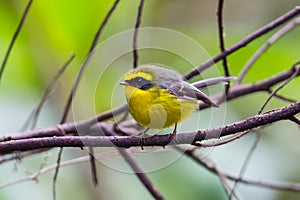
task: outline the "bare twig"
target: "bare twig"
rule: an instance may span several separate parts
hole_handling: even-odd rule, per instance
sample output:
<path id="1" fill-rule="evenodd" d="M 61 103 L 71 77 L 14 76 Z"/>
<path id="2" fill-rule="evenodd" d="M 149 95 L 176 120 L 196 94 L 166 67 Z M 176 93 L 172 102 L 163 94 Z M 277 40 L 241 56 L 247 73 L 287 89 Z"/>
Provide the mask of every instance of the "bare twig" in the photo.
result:
<path id="1" fill-rule="evenodd" d="M 94 48 L 95 48 L 100 37 L 106 25 L 112 14 L 116 8 L 120 0 L 116 0 L 104 19 L 104 20 L 101 24 L 98 30 L 90 47 L 87 57 L 84 61 L 81 67 L 73 84 L 71 91 L 69 95 L 64 109 L 62 118 L 60 122 L 60 124 L 64 123 L 67 119 L 71 104 L 73 100 L 73 98 L 77 89 L 82 76 L 93 54 L 92 52 Z M 97 180 L 96 167 L 97 166 L 91 166 L 92 170 L 92 174 L 94 181 L 96 184 L 95 180 Z M 91 165 L 95 165 L 94 158 L 92 154 L 93 151 L 90 152 L 91 160 Z"/>
<path id="2" fill-rule="evenodd" d="M 289 23 L 281 29 L 274 34 L 261 48 L 256 51 L 256 52 L 247 63 L 238 76 L 237 82 L 236 83 L 237 85 L 240 84 L 246 74 L 261 55 L 274 43 L 284 35 L 294 28 L 300 23 L 300 16 Z"/>
<path id="3" fill-rule="evenodd" d="M 111 8 L 107 14 L 104 20 L 100 26 L 90 47 L 87 57 L 84 61 L 73 84 L 71 91 L 69 95 L 63 112 L 63 116 L 60 124 L 65 122 L 67 118 L 70 108 L 72 101 L 82 76 L 93 54 L 92 51 L 95 47 L 105 27 L 113 12 L 116 8 L 120 0 L 116 0 Z"/>
<path id="4" fill-rule="evenodd" d="M 275 94 L 291 81 L 299 74 L 300 70 L 300 68 L 295 66 L 300 65 L 300 61 L 296 63 L 295 63 L 292 68 L 292 69 L 296 70 L 295 71 L 290 78 L 286 79 L 278 88 L 271 93 L 263 105 L 260 109 L 258 113 L 258 114 L 262 113 L 263 110 L 269 102 L 274 95 Z"/>
<path id="5" fill-rule="evenodd" d="M 14 185 L 28 181 L 33 181 L 37 180 L 40 175 L 47 173 L 53 170 L 57 169 L 58 163 L 54 163 L 56 164 L 46 167 L 42 168 L 38 171 L 30 175 L 23 178 L 12 181 L 5 183 L 0 184 L 0 189 Z M 81 157 L 80 157 L 65 161 L 59 163 L 60 168 L 63 167 L 81 163 L 89 161 L 89 156 L 83 156 Z M 96 154 L 96 155 L 97 158 L 102 157 L 110 157 L 115 156 L 118 154 L 113 154 L 111 152 L 105 153 Z"/>
<path id="6" fill-rule="evenodd" d="M 294 122 L 300 126 L 300 121 L 297 117 L 293 116 L 289 119 Z"/>
<path id="7" fill-rule="evenodd" d="M 295 70 L 296 69 L 292 68 L 288 70 L 268 78 L 264 80 L 258 82 L 254 84 L 240 85 L 238 85 L 231 87 L 227 96 L 227 100 L 229 100 L 237 98 L 243 96 L 247 94 L 251 94 L 257 92 L 265 91 L 269 92 L 271 87 L 272 87 L 277 84 L 288 79 L 295 73 Z M 224 101 L 223 94 L 218 94 L 213 97 L 214 102 L 215 102 L 219 103 Z M 205 104 L 201 104 L 199 109 L 203 109 L 209 107 Z M 298 77 L 300 74 L 300 70 L 297 75 Z"/>
<path id="8" fill-rule="evenodd" d="M 120 153 L 126 161 L 131 167 L 134 171 L 136 175 L 147 189 L 154 198 L 158 200 L 162 200 L 164 199 L 163 197 L 151 182 L 143 171 L 137 164 L 137 162 L 135 158 L 129 153 L 124 149 L 119 148 L 119 151 Z"/>
<path id="9" fill-rule="evenodd" d="M 256 137 L 246 157 L 244 161 L 238 176 L 237 180 L 235 180 L 232 190 L 229 196 L 229 199 L 232 199 L 232 195 L 234 194 L 235 189 L 237 186 L 239 182 L 243 177 L 247 169 L 247 168 L 249 165 L 251 158 L 252 157 L 257 146 L 260 139 L 261 134 L 258 132 L 256 132 Z"/>
<path id="10" fill-rule="evenodd" d="M 175 149 L 180 152 L 185 154 L 186 156 L 191 158 L 199 164 L 205 168 L 209 171 L 217 175 L 222 183 L 222 185 L 225 190 L 226 193 L 228 188 L 229 189 L 230 187 L 226 180 L 226 179 L 230 179 L 232 178 L 218 168 L 215 163 L 207 158 L 205 159 L 207 160 L 206 162 L 202 159 L 198 157 L 194 154 L 196 149 L 196 147 L 190 149 L 186 149 L 179 146 L 174 146 L 174 150 Z M 241 199 L 241 198 L 238 194 L 237 195 L 235 190 L 233 194 L 237 199 Z"/>
<path id="11" fill-rule="evenodd" d="M 15 31 L 12 39 L 7 50 L 2 63 L 0 69 L 0 82 L 2 77 L 2 76 L 4 72 L 7 61 L 9 57 L 10 53 L 17 38 L 21 30 L 22 26 L 23 26 L 27 16 L 30 8 L 32 4 L 33 0 L 29 0 L 24 11 L 21 19 L 17 27 L 16 31 Z"/>
<path id="12" fill-rule="evenodd" d="M 138 31 L 140 26 L 142 14 L 144 4 L 144 0 L 140 0 L 140 3 L 138 8 L 138 12 L 137 16 L 136 21 L 134 32 L 133 41 L 133 68 L 136 68 L 138 65 L 138 58 L 137 45 Z"/>
<path id="13" fill-rule="evenodd" d="M 103 113 L 95 118 L 90 119 L 92 120 L 86 121 L 86 123 L 89 122 L 88 124 L 91 123 L 89 126 L 85 126 L 88 127 L 92 126 L 93 123 L 101 122 L 107 119 L 111 118 L 116 115 L 123 112 L 127 106 L 124 106 L 114 110 L 104 113 Z M 91 165 L 91 172 L 94 185 L 95 186 L 99 185 L 98 184 L 98 178 L 96 165 L 94 153 L 94 149 L 92 147 L 88 147 L 89 151 L 90 161 Z M 79 127 L 78 125 L 77 127 Z"/>
<path id="14" fill-rule="evenodd" d="M 278 94 L 274 94 L 272 90 L 269 90 L 268 93 L 271 94 L 273 93 L 273 96 L 283 101 L 285 101 L 289 103 L 295 103 L 296 101 L 290 98 L 288 98 Z"/>
<path id="15" fill-rule="evenodd" d="M 88 147 L 89 155 L 90 159 L 90 163 L 92 178 L 94 186 L 97 186 L 98 184 L 98 178 L 96 165 L 94 153 L 94 148 L 90 147 Z"/>
<path id="16" fill-rule="evenodd" d="M 223 145 L 233 141 L 240 138 L 245 135 L 249 133 L 251 131 L 247 130 L 241 133 L 239 133 L 229 138 L 224 139 L 220 141 L 209 143 L 201 143 L 197 146 L 204 147 L 213 147 Z"/>
<path id="17" fill-rule="evenodd" d="M 98 123 L 99 121 L 103 121 L 112 118 L 112 117 L 120 114 L 127 110 L 127 105 L 125 105 L 107 112 L 102 113 L 95 117 L 86 120 L 66 123 L 52 127 L 43 129 L 39 129 L 26 132 L 19 134 L 13 134 L 10 136 L 5 136 L 0 138 L 0 142 L 12 140 L 16 140 L 30 138 L 48 137 L 55 136 L 62 136 L 62 131 L 67 135 L 73 134 L 77 134 L 77 131 L 82 129 L 89 130 L 90 127 L 94 124 Z"/>
<path id="18" fill-rule="evenodd" d="M 217 175 L 218 173 L 217 171 L 221 172 L 221 173 L 229 179 L 233 180 L 234 181 L 238 180 L 242 183 L 244 184 L 248 184 L 257 187 L 261 187 L 269 189 L 280 190 L 284 190 L 288 191 L 299 192 L 300 190 L 300 184 L 298 183 L 284 182 L 263 181 L 259 180 L 254 180 L 243 178 L 244 179 L 239 179 L 236 177 L 227 173 L 223 172 L 219 169 L 216 168 L 216 166 L 213 161 L 208 159 L 207 156 L 205 159 L 208 161 L 205 161 L 197 156 L 193 153 L 193 150 L 187 150 L 180 148 L 176 145 L 176 149 L 183 153 L 202 166 L 209 171 Z"/>
<path id="19" fill-rule="evenodd" d="M 60 148 L 57 159 L 55 171 L 53 178 L 52 190 L 53 194 L 53 200 L 56 200 L 56 185 L 58 174 L 59 172 L 61 159 L 63 151 L 63 148 Z"/>
<path id="20" fill-rule="evenodd" d="M 222 53 L 226 51 L 225 45 L 225 41 L 224 39 L 225 35 L 223 21 L 223 14 L 224 0 L 219 0 L 218 3 L 218 8 L 217 15 L 218 21 L 217 19 L 218 25 L 219 39 L 220 45 L 220 49 Z M 222 59 L 223 67 L 225 76 L 228 77 L 230 76 L 227 60 L 227 55 L 225 55 Z M 225 97 L 224 95 L 225 99 L 228 92 L 230 86 L 230 82 L 228 82 L 228 83 L 225 87 Z"/>
<path id="21" fill-rule="evenodd" d="M 251 42 L 256 39 L 274 29 L 284 23 L 288 21 L 292 18 L 296 16 L 300 13 L 300 6 L 296 6 L 295 8 L 289 11 L 283 15 L 266 25 L 255 31 L 236 44 L 227 49 L 226 51 L 222 52 L 214 57 L 212 59 L 208 60 L 195 69 L 186 74 L 184 77 L 187 80 L 197 75 L 201 72 L 215 63 L 219 61 L 224 58 L 224 57 L 229 55 L 241 48 L 244 47 Z"/>
<path id="22" fill-rule="evenodd" d="M 45 103 L 54 87 L 54 86 L 57 81 L 65 71 L 66 69 L 72 61 L 74 59 L 75 55 L 73 52 L 71 56 L 67 61 L 55 75 L 50 82 L 45 90 L 43 95 L 39 103 L 35 109 L 32 112 L 28 118 L 25 122 L 21 130 L 27 130 L 30 124 L 30 119 L 31 121 L 31 125 L 29 129 L 34 129 L 36 125 L 39 114 L 44 104 Z"/>
<path id="23" fill-rule="evenodd" d="M 143 138 L 143 146 L 162 146 L 180 144 L 186 144 L 197 143 L 209 139 L 217 138 L 260 127 L 277 121 L 290 119 L 293 116 L 300 113 L 300 102 L 296 102 L 296 103 L 261 114 L 246 119 L 241 121 L 224 126 L 203 131 L 185 133 L 177 134 L 175 142 L 169 135 L 156 135 L 149 137 Z M 23 151 L 42 148 L 59 147 L 81 147 L 85 146 L 102 147 L 120 147 L 127 148 L 135 146 L 140 146 L 140 138 L 133 136 L 63 136 L 59 137 L 49 137 L 37 138 L 23 139 L 12 141 L 0 142 L 0 150 L 1 154 L 7 154 L 16 151 Z M 103 123 L 101 128 L 113 131 L 114 124 Z"/>
<path id="24" fill-rule="evenodd" d="M 141 182 L 146 188 L 153 197 L 158 200 L 162 200 L 164 199 L 162 195 L 160 193 L 154 186 L 150 180 L 139 165 L 138 165 L 137 161 L 133 155 L 125 149 L 121 148 L 117 148 L 119 152 L 132 169 Z M 111 129 L 109 129 L 103 128 L 104 133 L 108 136 L 116 136 L 116 134 L 114 131 L 114 124 Z"/>
<path id="25" fill-rule="evenodd" d="M 0 156 L 0 164 L 4 164 L 2 163 L 6 162 L 20 160 L 26 157 L 31 156 L 35 154 L 38 154 L 43 152 L 47 150 L 42 149 L 38 149 L 36 150 L 29 151 L 23 152 L 18 152 L 12 155 L 5 157 L 7 156 Z"/>
<path id="26" fill-rule="evenodd" d="M 230 195 L 229 199 L 231 199 L 234 191 L 238 184 L 240 179 L 242 179 L 243 176 L 247 168 L 251 158 L 255 150 L 260 139 L 260 133 L 257 132 L 256 137 L 257 135 L 256 139 L 253 144 L 246 157 L 242 167 L 239 174 L 238 179 L 239 180 L 235 181 L 234 186 Z M 295 73 L 278 87 L 277 89 L 273 91 L 260 109 L 258 113 L 260 115 L 263 109 L 274 95 L 275 94 L 287 84 L 292 80 L 295 78 L 296 74 L 298 74 L 300 69 L 295 67 L 300 63 L 298 62 L 294 65 L 293 65 L 292 69 L 295 69 Z"/>
<path id="27" fill-rule="evenodd" d="M 219 178 L 226 193 L 229 198 L 231 194 L 238 200 L 242 199 L 239 194 L 238 196 L 236 193 L 237 192 L 233 190 L 228 182 L 228 178 L 223 174 L 221 170 L 220 171 L 216 165 L 215 164 L 214 168 L 216 172 L 216 174 Z M 231 192 L 232 190 L 232 194 Z"/>

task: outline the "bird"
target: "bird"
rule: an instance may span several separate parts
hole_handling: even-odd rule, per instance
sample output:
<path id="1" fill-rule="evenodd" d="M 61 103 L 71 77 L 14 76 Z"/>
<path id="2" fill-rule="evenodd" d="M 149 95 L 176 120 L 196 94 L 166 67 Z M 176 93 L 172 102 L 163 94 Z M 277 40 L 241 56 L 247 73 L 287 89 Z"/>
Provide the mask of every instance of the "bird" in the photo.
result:
<path id="1" fill-rule="evenodd" d="M 219 106 L 211 100 L 207 95 L 191 84 L 185 81 L 180 74 L 173 70 L 158 66 L 152 65 L 142 65 L 130 71 L 125 75 L 124 79 L 125 80 L 119 83 L 124 86 L 125 94 L 129 111 L 132 116 L 139 125 L 149 130 L 149 129 L 160 130 L 173 126 L 174 126 L 173 135 L 176 135 L 177 131 L 177 124 L 186 119 L 199 109 L 199 104 L 201 101 L 210 106 L 215 107 Z"/>

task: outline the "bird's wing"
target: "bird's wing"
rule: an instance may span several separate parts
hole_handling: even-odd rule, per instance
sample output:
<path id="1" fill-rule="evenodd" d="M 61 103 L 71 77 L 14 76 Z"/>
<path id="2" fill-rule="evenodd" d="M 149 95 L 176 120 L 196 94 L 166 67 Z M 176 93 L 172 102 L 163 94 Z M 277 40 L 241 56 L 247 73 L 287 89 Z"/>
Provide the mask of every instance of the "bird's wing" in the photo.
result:
<path id="1" fill-rule="evenodd" d="M 192 100 L 200 100 L 209 105 L 214 107 L 218 107 L 218 105 L 213 102 L 206 94 L 202 92 L 192 85 L 186 82 L 178 82 L 170 85 L 170 87 L 166 88 L 168 87 L 160 86 L 160 87 L 164 89 L 170 93 L 181 99 Z"/>

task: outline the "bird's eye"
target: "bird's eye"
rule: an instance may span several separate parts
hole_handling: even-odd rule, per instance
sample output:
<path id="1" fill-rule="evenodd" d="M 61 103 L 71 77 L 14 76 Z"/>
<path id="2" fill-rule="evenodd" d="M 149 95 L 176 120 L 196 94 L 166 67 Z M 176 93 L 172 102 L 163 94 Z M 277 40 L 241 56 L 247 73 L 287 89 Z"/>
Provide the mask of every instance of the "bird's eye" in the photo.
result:
<path id="1" fill-rule="evenodd" d="M 148 82 L 150 83 L 146 83 L 141 86 L 140 85 L 140 89 L 144 90 L 151 89 L 149 88 L 153 87 L 152 83 Z"/>
<path id="2" fill-rule="evenodd" d="M 135 78 L 128 80 L 127 83 L 129 83 L 129 84 L 142 90 L 147 90 L 154 86 L 152 82 L 151 81 L 146 79 L 142 77 L 135 77 Z"/>

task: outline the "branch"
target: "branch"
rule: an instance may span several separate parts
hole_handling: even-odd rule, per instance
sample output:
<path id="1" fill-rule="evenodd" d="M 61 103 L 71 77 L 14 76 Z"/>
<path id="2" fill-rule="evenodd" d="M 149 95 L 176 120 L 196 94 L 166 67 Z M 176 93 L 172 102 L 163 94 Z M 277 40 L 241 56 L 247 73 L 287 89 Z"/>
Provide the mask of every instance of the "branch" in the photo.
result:
<path id="1" fill-rule="evenodd" d="M 289 11 L 283 15 L 266 25 L 255 31 L 236 44 L 227 49 L 226 51 L 222 52 L 214 57 L 212 59 L 208 60 L 195 69 L 191 71 L 183 77 L 187 80 L 190 79 L 209 67 L 217 62 L 241 48 L 244 47 L 251 42 L 256 39 L 274 29 L 284 23 L 288 21 L 292 18 L 296 16 L 300 13 L 300 6 L 296 6 L 295 8 Z"/>
<path id="2" fill-rule="evenodd" d="M 261 108 L 259 109 L 258 114 L 262 113 L 263 110 L 269 102 L 274 95 L 286 85 L 295 78 L 300 71 L 300 68 L 295 68 L 297 67 L 295 66 L 300 64 L 300 61 L 298 62 L 292 67 L 296 69 L 295 70 L 294 74 L 292 74 L 292 76 L 284 81 L 278 88 L 271 93 Z"/>
<path id="3" fill-rule="evenodd" d="M 75 55 L 73 52 L 71 56 L 67 61 L 59 70 L 55 75 L 47 86 L 38 105 L 37 106 L 32 112 L 27 119 L 24 124 L 21 130 L 25 130 L 29 128 L 30 129 L 34 129 L 36 126 L 37 121 L 39 116 L 39 114 L 42 109 L 44 104 L 47 100 L 51 93 L 54 88 L 55 83 L 56 83 L 63 74 L 64 73 L 66 69 L 75 57 Z M 30 125 L 31 122 L 31 127 Z"/>
<path id="4" fill-rule="evenodd" d="M 120 148 L 119 151 L 122 156 L 131 167 L 134 171 L 136 175 L 142 183 L 150 193 L 156 200 L 161 200 L 165 199 L 163 197 L 155 187 L 153 184 L 142 170 L 137 163 L 137 161 L 133 155 L 125 150 Z"/>
<path id="5" fill-rule="evenodd" d="M 217 175 L 219 175 L 219 173 L 221 173 L 227 178 L 234 181 L 238 180 L 239 182 L 257 187 L 261 187 L 269 189 L 280 190 L 284 190 L 288 191 L 299 192 L 300 190 L 300 185 L 299 183 L 287 182 L 277 182 L 265 181 L 249 179 L 243 178 L 244 179 L 239 179 L 233 175 L 224 172 L 217 168 L 215 163 L 211 160 L 208 160 L 207 156 L 206 159 L 208 161 L 205 161 L 194 154 L 194 150 L 189 150 L 183 149 L 179 147 L 176 147 L 177 150 L 183 153 L 205 168 L 209 171 Z"/>
<path id="6" fill-rule="evenodd" d="M 296 68 L 297 63 L 292 66 L 296 66 L 288 70 L 280 73 L 271 77 L 253 84 L 240 85 L 236 85 L 230 88 L 228 92 L 227 99 L 227 101 L 230 100 L 243 96 L 257 92 L 265 91 L 268 92 L 270 91 L 270 88 L 279 83 L 288 79 L 295 74 L 296 70 L 299 73 L 296 73 L 296 77 L 300 75 L 300 71 L 298 71 L 297 66 Z M 220 103 L 220 102 L 224 101 L 223 94 L 219 94 L 213 97 L 213 98 L 216 102 Z M 210 107 L 205 104 L 201 104 L 199 109 Z"/>
<path id="7" fill-rule="evenodd" d="M 217 13 L 218 23 L 219 39 L 220 43 L 220 48 L 221 52 L 225 52 L 226 51 L 225 46 L 224 35 L 225 35 L 224 31 L 223 20 L 223 10 L 224 0 L 219 0 L 218 3 L 218 9 Z M 230 75 L 227 60 L 227 55 L 226 55 L 222 58 L 223 68 L 225 73 L 225 77 L 229 77 Z M 225 99 L 228 92 L 230 86 L 230 82 L 228 82 L 228 83 L 225 87 L 225 97 L 224 95 Z"/>
<path id="8" fill-rule="evenodd" d="M 60 167 L 61 159 L 63 151 L 63 148 L 60 148 L 60 151 L 59 151 L 56 163 L 57 163 L 55 170 L 55 172 L 53 178 L 52 188 L 53 194 L 52 193 L 53 197 L 53 200 L 56 200 L 56 184 L 57 180 Z"/>
<path id="9" fill-rule="evenodd" d="M 36 181 L 40 175 L 47 173 L 53 170 L 55 170 L 59 167 L 64 167 L 81 163 L 89 161 L 90 157 L 88 156 L 84 156 L 80 157 L 72 159 L 58 163 L 56 162 L 55 164 L 45 167 L 41 168 L 40 170 L 33 173 L 28 176 L 12 181 L 5 183 L 0 184 L 0 189 L 14 185 L 28 181 Z M 97 158 L 104 156 L 102 157 L 109 156 L 114 156 L 110 153 L 103 153 L 95 155 L 97 156 Z"/>
<path id="10" fill-rule="evenodd" d="M 73 84 L 63 111 L 62 117 L 59 124 L 65 123 L 67 119 L 70 109 L 72 101 L 82 77 L 85 70 L 90 60 L 93 55 L 93 50 L 96 46 L 101 35 L 107 23 L 117 6 L 120 0 L 116 0 L 113 5 L 110 9 L 103 21 L 98 29 L 90 48 L 86 58 L 81 66 Z M 97 178 L 94 156 L 92 155 L 93 151 L 94 150 L 90 149 L 90 153 L 92 173 L 93 179 L 95 184 L 97 184 Z"/>
<path id="11" fill-rule="evenodd" d="M 138 8 L 138 12 L 137 16 L 136 21 L 134 32 L 133 41 L 133 68 L 136 68 L 138 65 L 138 58 L 137 45 L 138 31 L 140 26 L 142 14 L 144 2 L 144 0 L 140 0 L 140 3 Z"/>
<path id="12" fill-rule="evenodd" d="M 155 187 L 154 185 L 147 176 L 145 172 L 143 170 L 139 165 L 135 157 L 130 152 L 125 149 L 121 148 L 117 148 L 119 152 L 122 156 L 124 159 L 132 169 L 137 177 L 149 192 L 156 200 L 163 200 L 164 198 L 160 193 Z M 103 131 L 106 136 L 111 136 L 115 137 L 118 135 L 114 132 L 115 126 L 116 125 L 113 125 L 111 130 L 107 129 L 104 126 Z"/>
<path id="13" fill-rule="evenodd" d="M 29 0 L 27 5 L 23 13 L 23 15 L 14 34 L 12 39 L 10 43 L 7 51 L 5 55 L 2 63 L 0 69 L 0 82 L 8 59 L 11 51 L 16 40 L 19 34 L 24 23 L 30 8 L 33 1 L 34 0 Z"/>
<path id="14" fill-rule="evenodd" d="M 111 118 L 122 113 L 127 110 L 127 105 L 122 106 L 111 111 L 106 112 L 99 115 L 90 119 L 85 120 L 76 122 L 71 122 L 43 129 L 34 130 L 22 133 L 15 133 L 8 136 L 4 136 L 0 138 L 0 142 L 12 140 L 17 140 L 29 138 L 47 137 L 56 136 L 62 136 L 61 131 L 62 133 L 62 129 L 66 135 L 76 134 L 78 130 L 84 130 L 88 131 L 92 125 L 103 121 Z M 237 98 L 250 94 L 263 91 L 269 92 L 271 87 L 281 82 L 286 80 L 292 76 L 295 72 L 296 68 L 293 68 L 286 71 L 280 73 L 271 77 L 253 84 L 242 85 L 238 85 L 231 87 L 228 93 L 227 100 L 231 100 Z M 223 94 L 220 94 L 213 97 L 216 102 L 221 99 L 222 100 Z M 207 104 L 201 104 L 200 107 L 202 109 L 208 108 Z M 300 71 L 297 75 L 298 76 L 300 75 Z"/>
<path id="15" fill-rule="evenodd" d="M 70 93 L 68 97 L 67 102 L 64 109 L 62 118 L 60 124 L 65 122 L 67 118 L 73 98 L 77 89 L 82 76 L 93 54 L 92 51 L 96 46 L 99 39 L 105 27 L 113 12 L 116 8 L 120 0 L 116 0 L 111 8 L 107 14 L 104 20 L 100 26 L 95 36 L 91 46 L 88 53 L 87 57 L 82 65 L 74 82 Z"/>
<path id="16" fill-rule="evenodd" d="M 300 112 L 300 102 L 297 102 L 290 105 L 258 115 L 246 119 L 238 122 L 217 128 L 201 131 L 178 134 L 175 141 L 170 135 L 156 135 L 144 138 L 142 145 L 140 137 L 132 136 L 72 136 L 50 137 L 24 139 L 1 142 L 0 145 L 0 151 L 2 155 L 16 151 L 24 151 L 42 148 L 63 147 L 81 147 L 85 146 L 100 147 L 119 147 L 128 148 L 136 146 L 161 146 L 181 144 L 191 144 L 210 139 L 222 137 L 262 126 L 281 120 L 289 119 Z M 103 128 L 113 131 L 113 124 L 102 123 Z"/>
<path id="17" fill-rule="evenodd" d="M 293 116 L 289 119 L 294 122 L 298 125 L 300 126 L 300 120 L 294 116 Z"/>
<path id="18" fill-rule="evenodd" d="M 263 53 L 267 51 L 268 47 L 269 49 L 273 43 L 274 43 L 283 36 L 294 28 L 300 23 L 300 17 L 298 17 L 289 23 L 281 29 L 274 34 L 262 47 L 255 52 L 255 53 L 250 59 L 241 71 L 239 75 L 236 83 L 237 85 L 241 84 L 241 82 L 246 74 L 257 60 Z"/>
<path id="19" fill-rule="evenodd" d="M 258 144 L 258 143 L 260 140 L 261 133 L 260 132 L 256 132 L 256 137 L 249 151 L 246 156 L 245 160 L 244 160 L 241 168 L 238 175 L 238 179 L 234 182 L 233 188 L 229 197 L 229 200 L 233 199 L 232 198 L 232 196 L 238 185 L 238 184 L 243 177 L 246 172 L 247 169 L 250 163 L 250 161 Z"/>

